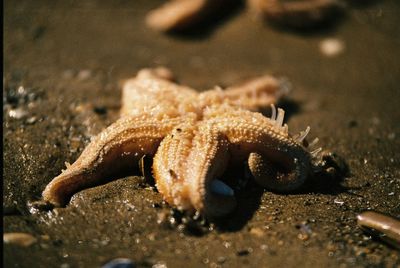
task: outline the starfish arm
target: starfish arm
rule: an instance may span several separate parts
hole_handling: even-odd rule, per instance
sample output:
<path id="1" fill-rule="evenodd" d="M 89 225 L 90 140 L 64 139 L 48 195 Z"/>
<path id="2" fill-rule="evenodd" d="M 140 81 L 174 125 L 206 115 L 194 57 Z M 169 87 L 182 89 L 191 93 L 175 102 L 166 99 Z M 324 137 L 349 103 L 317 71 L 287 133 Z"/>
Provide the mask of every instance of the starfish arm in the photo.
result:
<path id="1" fill-rule="evenodd" d="M 277 192 L 288 192 L 294 190 L 298 188 L 304 183 L 303 176 L 301 176 L 301 170 L 297 169 L 290 172 L 286 172 L 279 167 L 262 154 L 255 152 L 250 153 L 248 160 L 248 165 L 249 169 L 255 180 L 259 185 L 269 190 Z"/>
<path id="2" fill-rule="evenodd" d="M 237 109 L 226 109 L 222 116 L 218 116 L 219 112 L 210 110 L 208 116 L 216 116 L 209 121 L 214 121 L 220 131 L 225 134 L 231 145 L 230 150 L 233 157 L 234 155 L 237 161 L 248 160 L 250 170 L 261 185 L 266 186 L 278 191 L 292 190 L 303 184 L 305 180 L 311 172 L 311 165 L 312 155 L 302 143 L 306 133 L 298 139 L 291 137 L 287 131 L 287 126 L 282 126 L 283 114 L 283 110 L 279 109 L 278 116 L 276 119 L 269 119 L 258 113 Z"/>
<path id="3" fill-rule="evenodd" d="M 139 72 L 136 77 L 126 80 L 122 89 L 122 99 L 121 116 L 130 116 L 146 113 L 154 115 L 152 116 L 165 115 L 172 117 L 176 117 L 184 114 L 192 109 L 193 111 L 193 104 L 190 102 L 199 94 L 193 89 L 186 86 L 179 85 L 171 81 L 173 79 L 172 74 L 168 69 L 162 68 L 158 68 L 154 69 L 144 69 Z"/>
<path id="4" fill-rule="evenodd" d="M 214 183 L 222 175 L 226 168 L 230 159 L 229 144 L 225 136 L 218 130 L 217 126 L 204 120 L 199 126 L 199 130 L 194 138 L 193 144 L 193 148 L 188 158 L 187 181 L 190 188 L 190 193 L 191 201 L 197 211 L 201 212 L 208 217 L 218 217 L 227 215 L 235 209 L 236 205 L 236 200 L 232 190 L 232 194 L 221 193 Z M 218 180 L 219 183 L 223 182 Z"/>
<path id="5" fill-rule="evenodd" d="M 220 9 L 224 7 L 225 4 L 232 0 L 184 0 L 186 1 L 178 0 L 168 2 L 162 6 L 152 11 L 147 15 L 146 22 L 151 28 L 161 31 L 185 30 L 198 23 L 211 14 L 220 11 Z"/>
<path id="6" fill-rule="evenodd" d="M 198 129 L 193 128 L 179 128 L 171 135 L 165 138 L 161 144 L 155 156 L 153 168 L 157 187 L 169 203 L 175 205 L 179 208 L 196 210 L 210 217 L 222 216 L 227 214 L 233 210 L 236 206 L 236 201 L 233 194 L 226 194 L 216 191 L 212 182 L 216 180 L 225 170 L 230 157 L 228 149 L 229 147 L 226 138 L 216 130 L 215 126 L 204 123 L 200 123 Z"/>
<path id="7" fill-rule="evenodd" d="M 277 103 L 283 96 L 287 95 L 290 90 L 290 86 L 289 82 L 285 79 L 278 79 L 274 77 L 268 75 L 264 75 L 250 80 L 240 85 L 236 86 L 228 87 L 224 92 L 225 97 L 231 105 L 241 107 L 248 110 L 257 111 L 263 108 L 268 107 L 272 104 Z"/>
<path id="8" fill-rule="evenodd" d="M 135 168 L 135 165 L 143 155 L 153 155 L 162 139 L 175 125 L 180 123 L 183 118 L 171 119 L 154 118 L 147 115 L 142 116 L 122 118 L 95 137 L 85 149 L 77 160 L 48 184 L 42 194 L 44 200 L 56 206 L 61 206 L 65 205 L 73 194 L 83 189 L 106 182 L 108 180 L 126 174 L 126 172 Z"/>
<path id="9" fill-rule="evenodd" d="M 228 87 L 224 90 L 218 88 L 204 92 L 199 95 L 200 102 L 205 104 L 202 106 L 211 105 L 219 105 L 223 103 L 226 103 L 232 106 L 240 107 L 248 110 L 257 111 L 270 105 L 276 103 L 289 92 L 290 86 L 287 80 L 283 79 L 278 79 L 268 75 L 254 78 L 240 85 Z"/>
<path id="10" fill-rule="evenodd" d="M 185 124 L 185 125 L 176 126 L 172 133 L 164 138 L 157 150 L 153 160 L 153 175 L 155 179 L 157 189 L 162 195 L 165 201 L 181 209 L 193 209 L 189 196 L 190 194 L 187 186 L 185 182 L 187 163 L 187 158 L 192 148 L 192 142 L 194 135 L 194 127 Z"/>

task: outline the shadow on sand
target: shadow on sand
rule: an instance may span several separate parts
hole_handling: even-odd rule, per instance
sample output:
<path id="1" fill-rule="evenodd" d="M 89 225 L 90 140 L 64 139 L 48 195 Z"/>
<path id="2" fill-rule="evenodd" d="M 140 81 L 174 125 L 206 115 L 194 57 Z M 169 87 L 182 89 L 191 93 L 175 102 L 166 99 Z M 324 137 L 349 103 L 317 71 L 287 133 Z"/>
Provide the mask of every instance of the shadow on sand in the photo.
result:
<path id="1" fill-rule="evenodd" d="M 321 169 L 308 179 L 304 185 L 298 190 L 289 194 L 305 194 L 316 193 L 334 195 L 341 193 L 348 192 L 355 189 L 351 189 L 347 188 L 342 185 L 343 180 L 351 174 L 348 166 L 342 158 L 332 152 L 323 156 Z M 217 229 L 223 232 L 234 232 L 242 229 L 253 216 L 260 206 L 262 196 L 265 190 L 261 187 L 257 185 L 253 179 L 249 179 L 246 186 L 235 194 L 236 196 L 238 205 L 236 210 L 229 216 L 221 219 L 214 219 L 209 220 L 216 225 Z"/>

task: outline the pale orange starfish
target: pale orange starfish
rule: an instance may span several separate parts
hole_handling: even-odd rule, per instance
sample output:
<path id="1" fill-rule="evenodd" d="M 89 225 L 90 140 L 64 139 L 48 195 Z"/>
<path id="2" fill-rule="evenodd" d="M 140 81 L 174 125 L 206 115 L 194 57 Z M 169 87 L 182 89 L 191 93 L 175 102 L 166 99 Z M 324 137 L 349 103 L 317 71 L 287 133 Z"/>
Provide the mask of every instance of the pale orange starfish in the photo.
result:
<path id="1" fill-rule="evenodd" d="M 268 76 L 259 77 L 237 87 L 231 87 L 224 90 L 218 88 L 200 93 L 190 88 L 172 82 L 170 72 L 165 69 L 144 69 L 134 78 L 126 81 L 123 87 L 121 118 L 94 138 L 76 161 L 49 183 L 43 192 L 43 199 L 55 206 L 64 206 L 73 194 L 83 189 L 100 184 L 121 176 L 134 169 L 143 156 L 154 156 L 153 173 L 158 191 L 169 204 L 183 210 L 197 211 L 210 217 L 227 215 L 236 207 L 235 191 L 226 184 L 228 178 L 220 178 L 227 168 L 238 163 L 247 163 L 250 171 L 259 184 L 272 190 L 281 191 L 289 191 L 298 188 L 312 172 L 314 157 L 321 149 L 310 151 L 305 139 L 310 128 L 294 137 L 288 134 L 288 125 L 283 124 L 284 110 L 272 108 L 272 116 L 268 118 L 257 112 L 260 108 L 271 105 L 287 92 L 287 82 Z"/>
<path id="2" fill-rule="evenodd" d="M 246 0 L 247 4 L 252 12 L 261 17 L 263 17 L 275 23 L 296 28 L 306 28 L 315 26 L 338 16 L 335 16 L 342 11 L 344 6 L 340 0 Z M 161 31 L 178 31 L 190 29 L 207 19 L 211 17 L 215 18 L 222 15 L 231 6 L 238 2 L 238 0 L 172 0 L 167 2 L 162 6 L 151 11 L 146 18 L 147 25 L 152 28 Z"/>

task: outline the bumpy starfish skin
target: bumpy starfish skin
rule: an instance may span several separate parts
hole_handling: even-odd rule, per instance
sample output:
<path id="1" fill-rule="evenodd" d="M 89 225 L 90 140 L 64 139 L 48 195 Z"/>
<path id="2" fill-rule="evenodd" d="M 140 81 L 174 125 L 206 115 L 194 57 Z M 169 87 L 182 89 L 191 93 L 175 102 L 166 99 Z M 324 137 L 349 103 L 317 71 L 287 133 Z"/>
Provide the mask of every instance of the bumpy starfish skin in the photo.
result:
<path id="1" fill-rule="evenodd" d="M 320 150 L 311 153 L 303 141 L 310 128 L 296 137 L 289 136 L 287 124 L 283 124 L 284 111 L 273 107 L 270 119 L 255 111 L 275 102 L 283 95 L 287 93 L 287 82 L 268 76 L 259 77 L 237 87 L 233 87 L 223 90 L 219 88 L 199 93 L 188 87 L 181 86 L 172 82 L 172 76 L 167 69 L 146 69 L 139 72 L 135 78 L 127 80 L 124 85 L 121 113 L 121 118 L 94 138 L 76 161 L 49 183 L 42 194 L 44 200 L 56 206 L 66 205 L 73 194 L 83 189 L 94 186 L 124 175 L 133 170 L 143 156 L 154 156 L 153 173 L 157 188 L 166 202 L 181 209 L 198 211 L 207 216 L 222 216 L 231 212 L 237 206 L 233 190 L 223 182 L 219 180 L 230 163 L 248 163 L 250 171 L 260 185 L 276 191 L 288 191 L 299 187 L 311 172 L 313 156 Z"/>
<path id="2" fill-rule="evenodd" d="M 61 206 L 65 204 L 73 194 L 83 189 L 96 185 L 116 176 L 126 173 L 127 170 L 133 169 L 143 155 L 154 155 L 161 140 L 172 130 L 174 126 L 186 121 L 186 117 L 182 117 L 167 119 L 161 119 L 145 114 L 143 115 L 122 118 L 110 126 L 92 140 L 82 153 L 78 160 L 71 165 L 57 177 L 48 184 L 42 195 L 44 199 L 56 206 Z"/>

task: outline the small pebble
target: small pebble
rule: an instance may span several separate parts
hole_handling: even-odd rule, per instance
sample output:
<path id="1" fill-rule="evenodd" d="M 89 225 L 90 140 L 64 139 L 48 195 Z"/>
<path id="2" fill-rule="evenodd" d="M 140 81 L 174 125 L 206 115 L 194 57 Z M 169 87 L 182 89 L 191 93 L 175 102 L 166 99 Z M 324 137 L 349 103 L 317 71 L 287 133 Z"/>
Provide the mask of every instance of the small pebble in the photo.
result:
<path id="1" fill-rule="evenodd" d="M 226 261 L 226 257 L 220 256 L 219 258 L 218 256 L 217 262 L 221 264 L 225 262 Z"/>
<path id="2" fill-rule="evenodd" d="M 322 40 L 319 45 L 320 51 L 322 54 L 328 57 L 334 57 L 340 54 L 344 51 L 345 47 L 345 45 L 343 41 L 339 39 L 333 38 L 329 38 Z"/>
<path id="3" fill-rule="evenodd" d="M 165 262 L 158 262 L 151 267 L 153 268 L 167 268 L 167 266 Z"/>
<path id="4" fill-rule="evenodd" d="M 344 204 L 344 201 L 343 201 L 336 199 L 334 201 L 335 204 L 342 205 Z"/>
<path id="5" fill-rule="evenodd" d="M 34 116 L 29 118 L 26 120 L 27 125 L 28 124 L 35 124 L 37 120 L 38 119 Z"/>
<path id="6" fill-rule="evenodd" d="M 388 134 L 388 139 L 393 140 L 395 139 L 396 135 L 394 132 Z"/>
<path id="7" fill-rule="evenodd" d="M 242 249 L 244 250 L 240 250 L 236 252 L 236 255 L 239 256 L 245 256 L 250 254 L 250 250 L 248 249 Z"/>
<path id="8" fill-rule="evenodd" d="M 117 258 L 115 259 L 114 259 L 102 266 L 102 268 L 132 268 L 136 267 L 135 263 L 131 260 L 127 258 Z"/>
<path id="9" fill-rule="evenodd" d="M 348 127 L 350 128 L 357 127 L 358 126 L 358 122 L 356 120 L 352 120 L 348 122 Z"/>
<path id="10" fill-rule="evenodd" d="M 10 117 L 16 119 L 21 119 L 27 116 L 28 114 L 28 112 L 22 108 L 18 108 L 10 110 L 8 114 L 9 116 Z"/>
<path id="11" fill-rule="evenodd" d="M 309 235 L 307 234 L 301 233 L 297 235 L 298 239 L 303 240 L 301 241 L 305 241 L 309 239 Z"/>
<path id="12" fill-rule="evenodd" d="M 263 237 L 264 235 L 264 231 L 260 228 L 252 228 L 250 231 L 251 234 L 256 236 L 257 237 Z"/>
<path id="13" fill-rule="evenodd" d="M 20 95 L 25 95 L 26 93 L 26 91 L 24 87 L 23 86 L 19 86 L 17 90 L 17 93 Z"/>
<path id="14" fill-rule="evenodd" d="M 35 243 L 37 240 L 35 237 L 30 234 L 26 233 L 4 233 L 3 236 L 3 242 L 7 244 L 13 244 L 25 247 L 27 247 Z"/>
<path id="15" fill-rule="evenodd" d="M 54 206 L 48 202 L 41 200 L 37 200 L 39 201 L 28 201 L 27 204 L 28 209 L 31 214 L 35 214 L 41 211 L 47 211 L 51 210 Z"/>
<path id="16" fill-rule="evenodd" d="M 92 74 L 93 73 L 89 70 L 81 70 L 78 74 L 77 76 L 78 80 L 85 80 L 90 78 Z"/>
<path id="17" fill-rule="evenodd" d="M 42 240 L 49 241 L 50 240 L 50 236 L 48 235 L 42 235 L 40 236 Z"/>
<path id="18" fill-rule="evenodd" d="M 94 109 L 94 111 L 96 114 L 103 115 L 107 114 L 107 108 L 104 106 L 95 106 Z"/>

